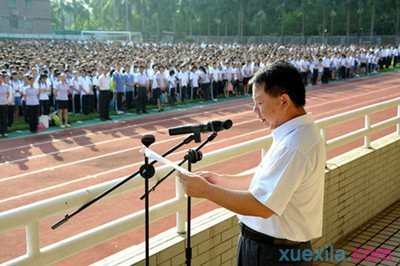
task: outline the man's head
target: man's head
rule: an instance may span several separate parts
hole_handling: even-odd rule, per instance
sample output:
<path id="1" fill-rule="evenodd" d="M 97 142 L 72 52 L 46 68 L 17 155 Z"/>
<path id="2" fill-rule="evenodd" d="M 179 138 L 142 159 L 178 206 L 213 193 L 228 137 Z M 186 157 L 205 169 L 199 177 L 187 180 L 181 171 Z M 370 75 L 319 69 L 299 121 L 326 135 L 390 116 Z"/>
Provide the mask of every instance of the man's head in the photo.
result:
<path id="1" fill-rule="evenodd" d="M 284 62 L 278 62 L 257 72 L 250 82 L 252 85 L 253 91 L 254 111 L 263 122 L 269 124 L 272 129 L 277 127 L 289 120 L 300 115 L 305 114 L 304 108 L 305 102 L 305 88 L 298 70 L 291 64 Z"/>

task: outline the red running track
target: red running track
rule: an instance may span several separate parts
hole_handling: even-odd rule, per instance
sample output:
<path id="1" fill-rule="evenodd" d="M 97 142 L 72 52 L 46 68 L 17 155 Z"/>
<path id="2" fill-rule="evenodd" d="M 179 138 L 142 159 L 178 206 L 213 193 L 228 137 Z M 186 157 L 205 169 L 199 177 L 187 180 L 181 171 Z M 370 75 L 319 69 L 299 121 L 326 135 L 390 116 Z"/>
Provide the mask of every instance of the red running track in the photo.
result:
<path id="1" fill-rule="evenodd" d="M 142 156 L 139 152 L 141 135 L 148 133 L 154 134 L 157 142 L 151 146 L 157 151 L 162 152 L 179 142 L 183 137 L 168 137 L 167 128 L 190 123 L 201 123 L 214 119 L 233 119 L 234 125 L 231 130 L 221 132 L 216 140 L 206 147 L 205 152 L 214 150 L 269 134 L 269 130 L 265 129 L 252 112 L 250 99 L 241 99 L 223 103 L 204 106 L 146 117 L 136 120 L 105 124 L 78 129 L 72 129 L 50 134 L 0 141 L 0 211 L 6 210 L 120 177 L 129 175 L 136 171 L 142 160 Z M 320 86 L 307 92 L 307 109 L 317 119 L 330 116 L 400 96 L 400 74 L 395 73 L 382 76 Z M 40 222 L 40 245 L 45 246 L 112 220 L 142 209 L 144 203 L 138 199 L 144 190 L 140 188 L 110 199 L 106 199 L 90 208 L 55 231 L 49 228 L 60 216 L 50 217 Z M 138 229 L 97 246 L 62 262 L 58 265 L 85 265 L 103 258 L 125 248 L 143 241 L 143 229 Z M 0 235 L 0 263 L 25 253 L 25 234 L 23 228 Z M 207 168 L 221 172 L 238 173 L 258 164 L 260 152 Z M 151 196 L 152 205 L 174 197 L 175 189 L 173 177 L 161 185 Z M 362 127 L 364 119 L 357 119 L 330 128 L 327 132 L 328 139 Z M 151 224 L 151 234 L 155 235 L 175 225 L 174 215 Z M 375 113 L 372 117 L 372 124 L 395 115 L 396 109 Z M 197 216 L 215 208 L 214 204 L 206 202 L 194 207 L 193 214 Z M 328 153 L 329 158 L 362 144 L 360 140 Z M 373 136 L 374 139 L 394 131 L 394 127 Z M 171 158 L 177 161 L 187 148 Z"/>

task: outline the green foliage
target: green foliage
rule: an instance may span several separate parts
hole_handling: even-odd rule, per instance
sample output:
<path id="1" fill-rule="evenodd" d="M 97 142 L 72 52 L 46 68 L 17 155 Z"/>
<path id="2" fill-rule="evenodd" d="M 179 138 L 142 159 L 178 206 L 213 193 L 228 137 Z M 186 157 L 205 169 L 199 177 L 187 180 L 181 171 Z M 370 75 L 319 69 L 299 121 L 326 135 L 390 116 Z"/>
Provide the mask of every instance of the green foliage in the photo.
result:
<path id="1" fill-rule="evenodd" d="M 178 32 L 182 34 L 207 35 L 297 35 L 323 35 L 346 35 L 373 34 L 386 35 L 399 34 L 399 26 L 400 0 L 267 0 L 126 0 L 51 0 L 54 29 L 59 30 L 121 30 L 138 31 L 149 34 L 157 34 L 161 32 Z"/>

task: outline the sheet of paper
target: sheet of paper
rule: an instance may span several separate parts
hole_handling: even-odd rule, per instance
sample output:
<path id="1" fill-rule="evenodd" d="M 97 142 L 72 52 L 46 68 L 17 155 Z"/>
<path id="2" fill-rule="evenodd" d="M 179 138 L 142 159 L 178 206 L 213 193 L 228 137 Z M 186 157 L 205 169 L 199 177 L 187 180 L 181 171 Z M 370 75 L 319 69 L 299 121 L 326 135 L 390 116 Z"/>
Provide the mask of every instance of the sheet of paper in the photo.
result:
<path id="1" fill-rule="evenodd" d="M 192 173 L 169 160 L 163 157 L 157 153 L 150 149 L 146 147 L 143 147 L 143 150 L 145 154 L 149 159 L 158 161 L 159 163 L 170 166 L 176 170 L 186 175 L 191 175 Z"/>

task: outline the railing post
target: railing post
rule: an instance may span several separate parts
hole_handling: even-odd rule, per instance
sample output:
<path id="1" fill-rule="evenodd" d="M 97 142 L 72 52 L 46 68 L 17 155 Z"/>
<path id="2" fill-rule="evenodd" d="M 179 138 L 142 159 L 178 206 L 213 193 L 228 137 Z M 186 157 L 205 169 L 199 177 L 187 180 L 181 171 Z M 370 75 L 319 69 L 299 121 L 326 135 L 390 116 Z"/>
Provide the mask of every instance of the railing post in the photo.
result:
<path id="1" fill-rule="evenodd" d="M 320 134 L 323 139 L 325 146 L 326 144 L 326 133 L 325 128 L 320 128 Z"/>
<path id="2" fill-rule="evenodd" d="M 33 221 L 26 226 L 26 237 L 27 253 L 28 257 L 33 257 L 37 256 L 40 252 L 39 233 L 39 228 L 38 223 L 37 221 Z"/>
<path id="3" fill-rule="evenodd" d="M 396 126 L 397 135 L 400 136 L 400 122 L 398 122 Z M 397 107 L 397 117 L 400 118 L 400 104 L 398 104 Z"/>
<path id="4" fill-rule="evenodd" d="M 179 210 L 181 211 L 176 212 L 176 225 L 177 233 L 181 234 L 186 232 L 185 221 L 185 211 L 183 210 Z M 176 198 L 181 199 L 185 198 L 185 195 L 183 187 L 179 180 L 179 178 L 176 174 L 175 181 Z"/>
<path id="5" fill-rule="evenodd" d="M 367 113 L 364 118 L 365 128 L 366 130 L 367 128 L 367 132 L 365 136 L 364 137 L 364 147 L 366 148 L 370 148 L 370 140 L 369 135 L 368 135 L 371 128 L 370 117 Z"/>
<path id="6" fill-rule="evenodd" d="M 263 148 L 261 150 L 261 160 L 262 160 L 265 154 L 266 150 L 267 149 Z"/>

